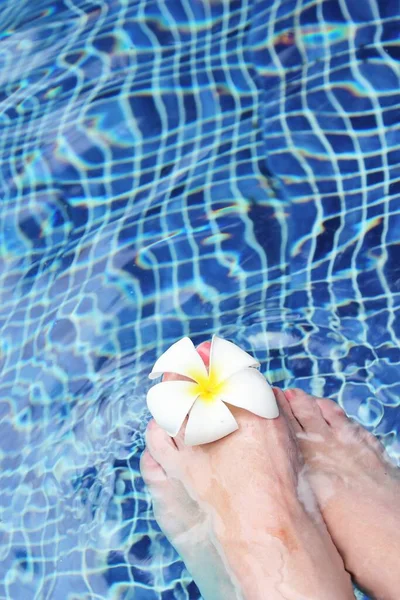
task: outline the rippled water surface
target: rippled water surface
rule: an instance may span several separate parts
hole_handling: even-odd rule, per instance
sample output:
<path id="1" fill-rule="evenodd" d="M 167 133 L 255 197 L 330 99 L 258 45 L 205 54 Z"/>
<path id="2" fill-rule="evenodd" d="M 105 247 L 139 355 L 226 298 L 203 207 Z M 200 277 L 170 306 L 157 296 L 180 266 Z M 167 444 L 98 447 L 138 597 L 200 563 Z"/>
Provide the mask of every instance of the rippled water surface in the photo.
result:
<path id="1" fill-rule="evenodd" d="M 198 343 L 216 331 L 258 356 L 270 380 L 281 385 L 295 385 L 336 399 L 346 412 L 381 437 L 394 458 L 399 456 L 400 267 L 399 2 L 395 0 L 150 0 L 3 0 L 0 6 L 0 462 L 0 598 L 7 600 L 186 600 L 200 597 L 184 566 L 157 527 L 138 467 L 148 415 L 145 408 L 146 376 L 156 356 L 184 334 Z"/>

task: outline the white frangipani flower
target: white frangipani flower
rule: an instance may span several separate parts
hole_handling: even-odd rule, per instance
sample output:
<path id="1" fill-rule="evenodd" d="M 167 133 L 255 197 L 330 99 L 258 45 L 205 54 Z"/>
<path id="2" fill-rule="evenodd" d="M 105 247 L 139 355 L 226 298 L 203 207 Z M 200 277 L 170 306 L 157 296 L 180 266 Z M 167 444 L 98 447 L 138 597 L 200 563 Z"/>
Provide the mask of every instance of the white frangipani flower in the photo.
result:
<path id="1" fill-rule="evenodd" d="M 172 345 L 156 362 L 148 378 L 155 379 L 166 373 L 174 373 L 185 377 L 190 380 L 164 381 L 150 388 L 147 397 L 148 408 L 157 423 L 173 438 L 177 435 L 187 415 L 190 414 L 185 433 L 185 444 L 190 446 L 208 443 L 224 437 L 238 429 L 238 424 L 225 403 L 245 409 L 264 418 L 275 418 L 279 416 L 279 410 L 272 389 L 264 377 L 256 368 L 260 366 L 256 360 L 234 344 L 214 335 L 211 344 L 209 370 L 205 365 L 190 339 L 186 337 Z"/>

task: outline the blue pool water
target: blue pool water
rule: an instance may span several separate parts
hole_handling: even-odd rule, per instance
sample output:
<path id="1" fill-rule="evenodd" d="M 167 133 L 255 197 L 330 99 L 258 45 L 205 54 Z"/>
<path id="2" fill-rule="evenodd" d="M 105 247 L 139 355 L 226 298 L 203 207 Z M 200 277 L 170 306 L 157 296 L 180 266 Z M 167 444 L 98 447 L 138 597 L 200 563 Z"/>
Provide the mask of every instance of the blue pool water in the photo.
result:
<path id="1" fill-rule="evenodd" d="M 394 459 L 399 458 L 400 350 L 400 183 L 399 0 L 2 0 L 0 7 L 0 462 L 0 598 L 8 600 L 182 600 L 200 597 L 180 559 L 157 528 L 138 468 L 148 414 L 145 407 L 146 377 L 155 358 L 182 335 L 190 335 L 196 344 L 216 332 L 258 356 L 271 381 L 280 385 L 293 385 L 336 399 L 349 415 L 380 436 Z"/>

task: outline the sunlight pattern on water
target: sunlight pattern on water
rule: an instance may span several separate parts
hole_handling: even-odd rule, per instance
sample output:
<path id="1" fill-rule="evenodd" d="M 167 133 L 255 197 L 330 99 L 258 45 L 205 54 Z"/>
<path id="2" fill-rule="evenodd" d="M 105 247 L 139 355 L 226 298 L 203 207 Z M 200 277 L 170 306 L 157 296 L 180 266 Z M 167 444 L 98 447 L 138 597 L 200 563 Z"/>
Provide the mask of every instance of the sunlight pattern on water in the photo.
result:
<path id="1" fill-rule="evenodd" d="M 182 562 L 157 528 L 138 468 L 148 415 L 145 409 L 146 376 L 157 355 L 184 334 L 199 342 L 218 332 L 256 355 L 271 381 L 335 398 L 346 412 L 382 438 L 392 456 L 399 457 L 400 270 L 399 37 L 399 5 L 393 0 L 230 0 L 79 0 L 49 1 L 5 0 L 0 6 L 0 186 L 3 194 L 0 222 L 0 597 L 9 600 L 76 599 L 175 600 L 198 598 L 198 593 Z"/>

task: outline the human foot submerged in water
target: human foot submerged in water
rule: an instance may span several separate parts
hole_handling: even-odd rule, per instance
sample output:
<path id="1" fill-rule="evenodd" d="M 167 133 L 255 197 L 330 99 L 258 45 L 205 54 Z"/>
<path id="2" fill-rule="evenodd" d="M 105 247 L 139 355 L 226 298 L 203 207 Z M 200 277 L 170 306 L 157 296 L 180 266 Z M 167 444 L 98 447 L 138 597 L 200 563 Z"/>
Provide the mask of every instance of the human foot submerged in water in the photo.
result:
<path id="1" fill-rule="evenodd" d="M 305 460 L 305 473 L 317 497 L 320 509 L 332 538 L 344 560 L 345 566 L 360 586 L 379 600 L 398 600 L 400 587 L 400 471 L 390 461 L 379 441 L 362 427 L 348 419 L 343 410 L 333 400 L 316 398 L 298 389 L 284 391 L 290 407 L 288 416 Z"/>
<path id="2" fill-rule="evenodd" d="M 346 600 L 354 597 L 349 576 L 344 569 L 342 561 L 329 535 L 307 481 L 300 477 L 303 466 L 289 418 L 294 419 L 284 394 L 277 390 L 276 394 L 281 413 L 278 419 L 269 420 L 260 418 L 241 409 L 231 408 L 240 429 L 226 438 L 203 446 L 189 447 L 184 445 L 182 432 L 173 440 L 152 420 L 147 431 L 147 449 L 142 458 L 142 474 L 154 498 L 156 519 L 185 561 L 205 599 L 238 598 L 255 600 Z M 198 350 L 206 364 L 209 345 L 205 344 Z"/>

